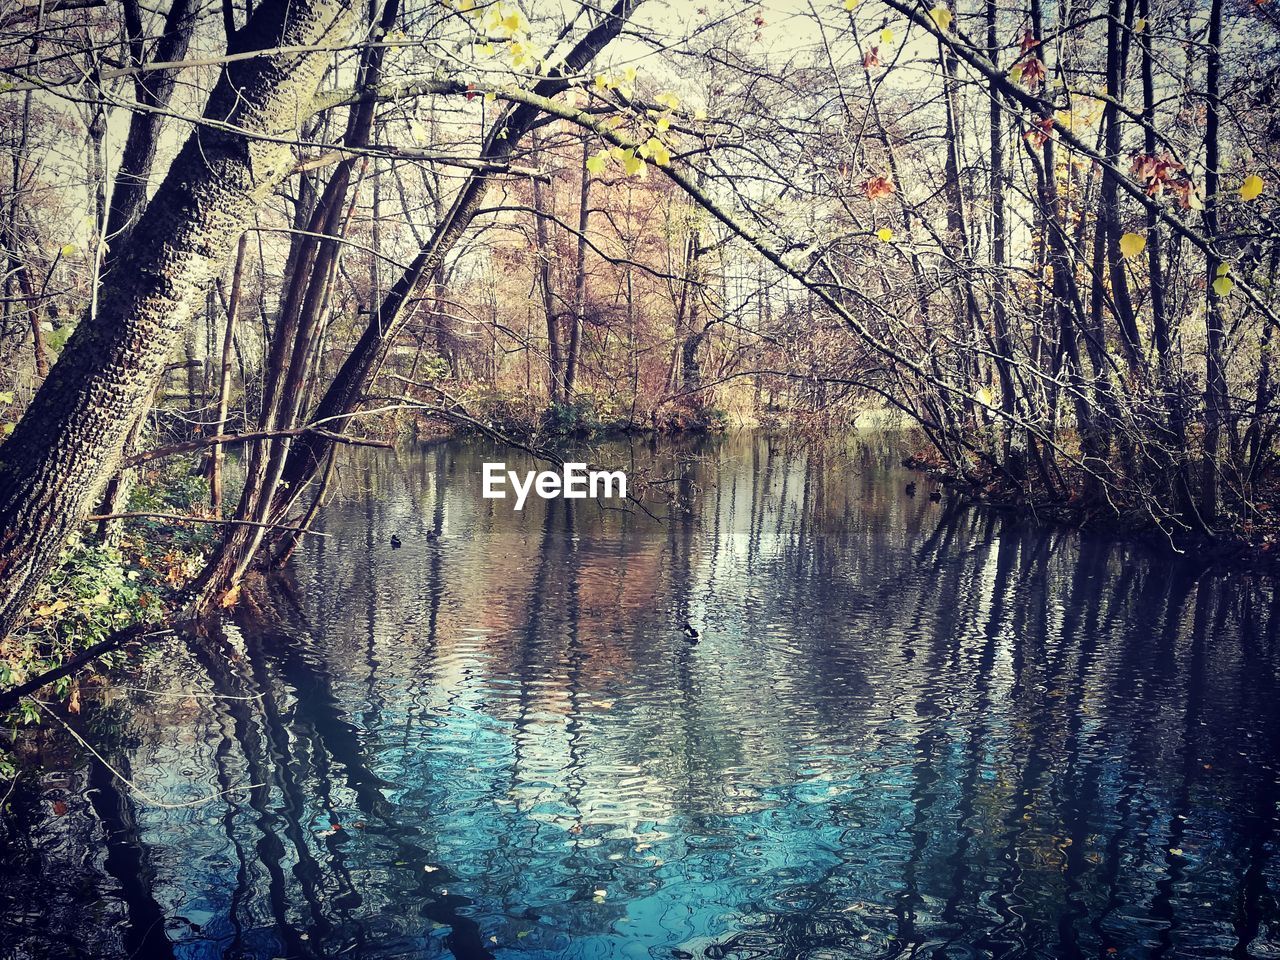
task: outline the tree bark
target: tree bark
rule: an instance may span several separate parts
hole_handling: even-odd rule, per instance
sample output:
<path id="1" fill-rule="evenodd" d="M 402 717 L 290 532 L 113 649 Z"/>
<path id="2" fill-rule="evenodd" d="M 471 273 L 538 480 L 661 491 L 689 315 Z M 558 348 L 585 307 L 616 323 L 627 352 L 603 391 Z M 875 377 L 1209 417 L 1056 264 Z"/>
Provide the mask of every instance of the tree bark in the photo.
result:
<path id="1" fill-rule="evenodd" d="M 205 289 L 251 215 L 291 171 L 299 118 L 306 115 L 331 56 L 323 47 L 345 39 L 352 24 L 351 0 L 271 0 L 261 5 L 236 38 L 236 51 L 288 49 L 227 64 L 204 111 L 208 124 L 196 125 L 100 291 L 97 314 L 81 323 L 0 454 L 0 637 L 7 635 L 19 619 L 40 579 L 50 570 L 67 535 L 79 525 L 117 465 L 127 433 L 163 371 L 167 355 L 202 302 Z"/>
<path id="2" fill-rule="evenodd" d="M 1220 153 L 1219 134 L 1221 105 L 1219 101 L 1221 70 L 1222 0 L 1211 0 L 1208 39 L 1206 82 L 1205 177 L 1205 208 L 1203 216 L 1206 234 L 1212 250 L 1206 258 L 1206 315 L 1207 337 L 1206 348 L 1205 423 L 1200 512 L 1205 523 L 1212 523 L 1218 514 L 1220 503 L 1220 472 L 1219 453 L 1221 432 L 1228 413 L 1228 395 L 1224 356 L 1224 336 L 1221 299 L 1212 288 L 1222 261 L 1216 247 L 1219 231 L 1217 211 L 1220 186 Z"/>

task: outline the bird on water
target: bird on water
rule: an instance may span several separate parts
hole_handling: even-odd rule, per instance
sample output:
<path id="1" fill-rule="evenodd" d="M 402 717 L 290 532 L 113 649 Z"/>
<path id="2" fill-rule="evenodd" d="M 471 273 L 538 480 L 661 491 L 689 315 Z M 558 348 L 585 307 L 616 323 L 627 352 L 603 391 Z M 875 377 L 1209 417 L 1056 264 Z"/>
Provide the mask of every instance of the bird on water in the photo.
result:
<path id="1" fill-rule="evenodd" d="M 397 534 L 393 534 L 390 539 L 390 544 L 393 549 L 399 549 L 402 545 L 401 539 Z"/>
<path id="2" fill-rule="evenodd" d="M 686 640 L 691 644 L 696 643 L 701 639 L 700 633 L 690 622 L 686 621 L 683 624 L 683 634 Z"/>

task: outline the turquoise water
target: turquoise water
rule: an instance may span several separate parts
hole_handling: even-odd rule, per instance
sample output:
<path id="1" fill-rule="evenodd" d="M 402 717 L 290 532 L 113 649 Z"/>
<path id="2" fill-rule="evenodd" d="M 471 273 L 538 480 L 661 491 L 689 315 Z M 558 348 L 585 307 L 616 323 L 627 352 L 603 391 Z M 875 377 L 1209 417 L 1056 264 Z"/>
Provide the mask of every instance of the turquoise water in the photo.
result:
<path id="1" fill-rule="evenodd" d="M 116 691 L 90 698 L 72 723 L 145 797 L 56 730 L 46 734 L 44 775 L 16 790 L 5 823 L 0 939 L 5 955 L 43 957 L 1138 957 L 1279 957 L 1277 592 L 1266 578 L 1200 574 L 1194 564 L 929 500 L 927 481 L 909 498 L 894 452 L 871 441 L 836 454 L 747 434 L 701 448 L 614 448 L 633 478 L 655 480 L 678 500 L 642 511 L 534 499 L 522 513 L 479 496 L 482 461 L 518 458 L 463 441 L 396 453 L 357 451 L 342 465 L 340 492 L 285 575 L 253 593 L 206 637 L 165 643 Z M 679 630 L 686 618 L 703 632 L 695 646 Z"/>

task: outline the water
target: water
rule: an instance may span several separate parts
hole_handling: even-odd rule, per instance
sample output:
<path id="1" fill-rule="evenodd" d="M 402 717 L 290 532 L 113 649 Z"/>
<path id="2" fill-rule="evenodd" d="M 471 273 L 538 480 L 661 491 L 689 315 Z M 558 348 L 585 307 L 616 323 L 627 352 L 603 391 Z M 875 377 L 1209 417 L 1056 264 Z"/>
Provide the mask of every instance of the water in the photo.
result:
<path id="1" fill-rule="evenodd" d="M 159 646 L 120 690 L 89 697 L 73 725 L 103 756 L 96 760 L 56 728 L 45 735 L 45 775 L 16 789 L 0 858 L 0 944 L 6 957 L 739 957 L 1280 957 L 1278 593 L 1267 579 L 1208 575 L 1137 547 L 1035 527 L 902 492 L 909 475 L 874 441 L 838 456 L 746 434 L 700 450 L 626 451 L 633 483 L 645 474 L 681 499 L 664 521 L 588 503 L 530 501 L 523 514 L 479 497 L 481 461 L 516 457 L 456 441 L 412 452 L 357 451 L 343 464 L 341 493 L 286 575 L 202 640 Z M 692 647 L 678 629 L 687 616 L 704 634 Z M 102 761 L 130 777 L 146 797 L 123 789 Z"/>

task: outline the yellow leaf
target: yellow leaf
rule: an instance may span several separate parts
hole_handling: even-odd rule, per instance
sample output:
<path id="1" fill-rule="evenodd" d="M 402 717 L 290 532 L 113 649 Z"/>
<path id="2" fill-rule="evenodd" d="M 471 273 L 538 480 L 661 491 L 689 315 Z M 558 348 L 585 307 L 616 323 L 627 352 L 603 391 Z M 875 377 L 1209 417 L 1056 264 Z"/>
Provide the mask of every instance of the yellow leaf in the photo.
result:
<path id="1" fill-rule="evenodd" d="M 679 106 L 679 99 L 673 92 L 665 91 L 655 95 L 655 101 L 659 104 L 671 110 L 676 110 Z"/>
<path id="2" fill-rule="evenodd" d="M 586 166 L 589 172 L 594 175 L 599 175 L 603 171 L 609 160 L 609 155 L 607 151 L 602 150 L 595 154 L 586 161 Z"/>
<path id="3" fill-rule="evenodd" d="M 1146 245 L 1146 238 L 1141 234 L 1129 232 L 1123 235 L 1119 242 L 1119 247 L 1122 254 L 1126 259 L 1131 259 L 1142 253 Z"/>
<path id="4" fill-rule="evenodd" d="M 660 166 L 667 166 L 670 162 L 670 155 L 665 145 L 658 138 L 654 137 L 649 139 L 644 145 L 645 151 L 644 155 L 652 160 Z"/>
<path id="5" fill-rule="evenodd" d="M 1255 199 L 1263 193 L 1265 185 L 1261 177 L 1257 175 L 1250 175 L 1244 181 L 1239 190 L 1241 198 L 1246 201 L 1251 201 Z"/>
<path id="6" fill-rule="evenodd" d="M 75 244 L 71 243 L 63 245 L 60 249 L 60 253 L 62 257 L 70 257 L 75 253 L 77 248 Z"/>
<path id="7" fill-rule="evenodd" d="M 953 17 L 952 12 L 943 6 L 933 7 L 929 14 L 931 18 L 940 31 L 945 32 L 949 30 Z"/>
<path id="8" fill-rule="evenodd" d="M 992 392 L 989 388 L 984 386 L 978 389 L 976 393 L 976 399 L 982 405 L 988 407 L 994 406 L 994 396 Z"/>
<path id="9" fill-rule="evenodd" d="M 523 30 L 523 15 L 517 10 L 510 13 L 502 19 L 502 27 L 513 33 Z"/>
<path id="10" fill-rule="evenodd" d="M 877 230 L 876 235 L 881 241 L 887 243 L 891 241 L 893 237 L 893 231 L 889 228 L 883 227 Z"/>
<path id="11" fill-rule="evenodd" d="M 622 158 L 625 172 L 629 177 L 640 173 L 645 169 L 645 162 L 631 150 L 626 150 L 623 154 Z"/>
<path id="12" fill-rule="evenodd" d="M 670 126 L 670 118 L 663 116 L 658 119 L 655 125 L 657 130 L 660 132 L 665 132 L 669 130 Z"/>
<path id="13" fill-rule="evenodd" d="M 1222 298 L 1228 297 L 1235 285 L 1229 276 L 1220 276 L 1213 282 L 1212 287 L 1216 295 Z"/>
<path id="14" fill-rule="evenodd" d="M 1219 277 L 1229 275 L 1230 271 L 1230 267 L 1228 264 L 1224 263 L 1218 266 L 1215 275 Z"/>
<path id="15" fill-rule="evenodd" d="M 1010 68 L 1009 75 L 1012 80 L 1015 84 L 1021 83 L 1023 72 L 1023 66 L 1020 64 L 1016 64 Z"/>
<path id="16" fill-rule="evenodd" d="M 496 95 L 491 91 L 485 93 L 484 98 L 484 102 L 489 103 L 493 103 L 496 99 Z"/>
<path id="17" fill-rule="evenodd" d="M 881 31 L 879 36 L 882 44 L 888 45 L 893 43 L 894 39 L 894 33 L 892 29 L 886 27 Z"/>
<path id="18" fill-rule="evenodd" d="M 862 0 L 845 0 L 843 5 L 845 10 L 850 12 L 856 9 Z"/>
<path id="19" fill-rule="evenodd" d="M 609 88 L 609 78 L 604 74 L 599 74 L 595 76 L 594 85 L 597 91 L 601 93 L 607 92 Z"/>
<path id="20" fill-rule="evenodd" d="M 1135 32 L 1141 32 L 1145 29 L 1146 25 L 1146 18 L 1137 18 L 1135 22 L 1134 27 Z"/>

